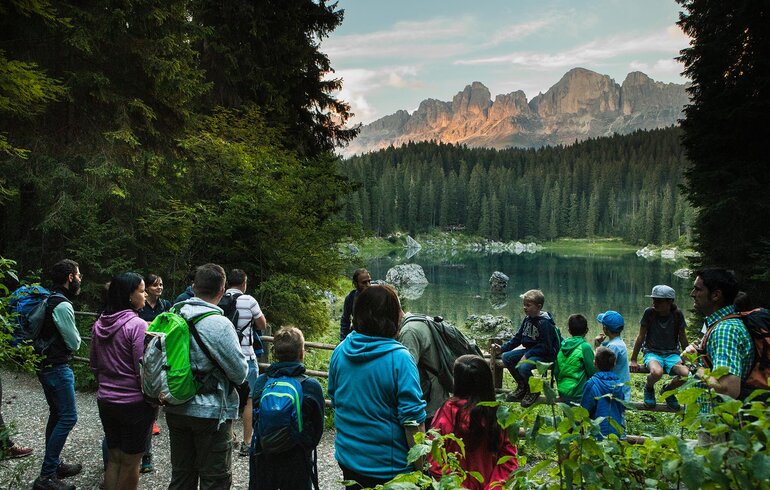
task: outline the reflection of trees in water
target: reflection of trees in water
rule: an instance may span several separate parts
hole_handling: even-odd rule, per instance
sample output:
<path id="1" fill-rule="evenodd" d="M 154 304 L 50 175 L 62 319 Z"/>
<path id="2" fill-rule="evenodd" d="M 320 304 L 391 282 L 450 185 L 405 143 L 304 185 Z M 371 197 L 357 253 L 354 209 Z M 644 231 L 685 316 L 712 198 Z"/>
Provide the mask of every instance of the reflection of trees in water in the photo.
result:
<path id="1" fill-rule="evenodd" d="M 598 334 L 600 330 L 595 318 L 598 313 L 610 309 L 618 310 L 626 319 L 626 328 L 622 336 L 627 345 L 631 345 L 636 336 L 641 315 L 650 302 L 646 296 L 653 285 L 663 283 L 674 287 L 677 293 L 677 304 L 686 312 L 692 305 L 688 297 L 691 280 L 678 278 L 672 274 L 680 266 L 671 262 L 644 260 L 632 254 L 617 256 L 561 256 L 542 252 L 520 256 L 504 255 L 478 256 L 466 259 L 465 267 L 414 260 L 422 266 L 431 285 L 419 298 L 410 302 L 410 309 L 415 312 L 442 316 L 452 324 L 462 327 L 470 314 L 489 314 L 509 317 L 517 326 L 523 316 L 519 294 L 534 288 L 542 289 L 545 295 L 544 309 L 552 313 L 564 336 L 568 338 L 567 319 L 573 313 L 583 314 L 588 320 L 591 336 Z M 503 272 L 511 278 L 507 288 L 507 305 L 495 310 L 496 300 L 490 297 L 488 279 L 495 269 Z M 387 258 L 367 264 L 374 277 L 382 277 L 393 262 Z"/>

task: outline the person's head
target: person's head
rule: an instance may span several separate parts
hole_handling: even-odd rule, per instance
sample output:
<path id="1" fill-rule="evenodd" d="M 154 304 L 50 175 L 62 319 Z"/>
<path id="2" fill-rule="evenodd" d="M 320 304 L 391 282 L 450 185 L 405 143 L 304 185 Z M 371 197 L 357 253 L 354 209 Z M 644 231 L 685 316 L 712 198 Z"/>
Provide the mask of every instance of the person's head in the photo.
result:
<path id="1" fill-rule="evenodd" d="M 354 307 L 353 322 L 354 330 L 364 335 L 391 338 L 395 338 L 399 329 L 402 313 L 397 293 L 392 286 L 386 284 L 366 288 L 357 296 Z"/>
<path id="2" fill-rule="evenodd" d="M 617 312 L 609 309 L 608 311 L 601 313 L 597 316 L 597 321 L 602 324 L 605 334 L 611 337 L 615 337 L 619 335 L 624 328 L 624 318 Z"/>
<path id="3" fill-rule="evenodd" d="M 245 292 L 247 285 L 247 275 L 243 270 L 239 269 L 232 269 L 227 276 L 227 288 L 235 288 L 239 289 L 243 292 Z"/>
<path id="4" fill-rule="evenodd" d="M 360 293 L 371 285 L 371 276 L 369 272 L 364 268 L 360 268 L 355 270 L 352 276 L 352 283 L 355 289 Z"/>
<path id="5" fill-rule="evenodd" d="M 605 372 L 611 371 L 614 367 L 616 362 L 616 356 L 614 352 L 610 349 L 603 346 L 599 346 L 596 351 L 594 358 L 594 364 L 598 371 Z"/>
<path id="6" fill-rule="evenodd" d="M 292 326 L 287 326 L 282 328 L 275 334 L 273 343 L 274 349 L 274 356 L 280 362 L 301 362 L 304 358 L 304 336 L 301 330 Z"/>
<path id="7" fill-rule="evenodd" d="M 736 296 L 734 300 L 734 304 L 736 312 L 744 312 L 751 311 L 754 307 L 753 303 L 750 298 L 747 292 L 743 291 L 739 291 Z"/>
<path id="8" fill-rule="evenodd" d="M 675 297 L 675 293 L 674 289 L 666 285 L 657 285 L 652 288 L 651 294 L 646 296 L 652 299 L 652 307 L 656 314 L 666 318 L 672 311 L 677 310 L 674 303 Z"/>
<path id="9" fill-rule="evenodd" d="M 568 319 L 568 330 L 570 334 L 574 337 L 583 337 L 587 334 L 588 330 L 588 326 L 587 319 L 583 315 L 577 314 L 572 314 Z"/>
<path id="10" fill-rule="evenodd" d="M 51 281 L 54 285 L 68 290 L 69 294 L 73 295 L 77 295 L 80 291 L 82 276 L 80 272 L 78 263 L 70 259 L 63 259 L 55 264 L 52 268 L 50 274 Z"/>
<path id="11" fill-rule="evenodd" d="M 544 304 L 544 296 L 541 290 L 535 289 L 531 289 L 520 295 L 522 302 L 525 315 L 533 318 L 539 316 Z"/>
<path id="12" fill-rule="evenodd" d="M 464 399 L 474 399 L 477 401 L 495 401 L 495 392 L 491 369 L 487 361 L 476 355 L 464 355 L 457 358 L 454 364 L 453 370 L 454 380 L 454 388 L 453 393 L 456 397 Z"/>
<path id="13" fill-rule="evenodd" d="M 694 307 L 699 314 L 706 316 L 711 314 L 725 306 L 732 305 L 739 290 L 738 282 L 733 272 L 726 269 L 718 268 L 709 268 L 695 272 L 695 280 L 690 295 L 693 299 Z"/>
<path id="14" fill-rule="evenodd" d="M 193 291 L 195 296 L 209 303 L 218 304 L 224 294 L 225 278 L 225 271 L 221 266 L 212 263 L 208 263 L 197 268 L 193 285 Z"/>
<path id="15" fill-rule="evenodd" d="M 465 401 L 462 411 L 470 410 L 467 432 L 459 428 L 466 426 L 462 421 L 463 415 L 458 411 L 456 415 L 455 426 L 459 431 L 458 435 L 464 440 L 467 447 L 471 450 L 485 443 L 491 451 L 495 451 L 499 442 L 499 436 L 500 428 L 496 421 L 496 407 L 479 406 L 478 402 L 495 400 L 494 384 L 491 370 L 487 361 L 476 355 L 463 355 L 456 359 L 453 369 L 454 381 L 453 397 Z"/>
<path id="16" fill-rule="evenodd" d="M 140 310 L 145 304 L 145 283 L 142 277 L 138 274 L 131 272 L 124 272 L 113 277 L 109 284 L 106 297 L 106 303 L 102 313 L 109 314 L 125 310 Z"/>
<path id="17" fill-rule="evenodd" d="M 155 274 L 148 274 L 145 280 L 145 284 L 147 296 L 155 299 L 159 298 L 162 294 L 164 288 L 163 281 L 161 277 Z"/>

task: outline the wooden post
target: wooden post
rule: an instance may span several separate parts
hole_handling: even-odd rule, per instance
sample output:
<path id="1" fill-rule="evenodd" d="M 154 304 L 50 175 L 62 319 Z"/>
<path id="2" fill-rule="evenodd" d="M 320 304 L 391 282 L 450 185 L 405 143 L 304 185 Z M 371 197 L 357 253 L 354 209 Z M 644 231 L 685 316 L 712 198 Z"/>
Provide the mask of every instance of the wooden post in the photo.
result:
<path id="1" fill-rule="evenodd" d="M 263 355 L 258 357 L 258 363 L 270 363 L 270 357 L 271 343 L 269 342 L 262 341 L 263 348 L 264 352 Z M 267 323 L 262 333 L 262 336 L 268 336 L 272 337 L 272 331 L 271 324 Z"/>
<path id="2" fill-rule="evenodd" d="M 495 388 L 502 388 L 503 376 L 504 369 L 497 367 L 496 356 L 492 354 L 492 346 L 499 343 L 501 339 L 494 338 L 490 340 L 490 347 L 489 345 L 490 358 L 489 362 L 493 377 L 494 385 Z"/>

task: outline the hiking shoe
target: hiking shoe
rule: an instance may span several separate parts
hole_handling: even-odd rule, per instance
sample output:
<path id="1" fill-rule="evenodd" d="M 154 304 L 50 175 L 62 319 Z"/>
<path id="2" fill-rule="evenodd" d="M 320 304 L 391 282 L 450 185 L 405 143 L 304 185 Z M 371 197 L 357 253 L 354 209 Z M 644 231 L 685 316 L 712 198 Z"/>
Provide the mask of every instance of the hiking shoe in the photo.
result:
<path id="1" fill-rule="evenodd" d="M 61 462 L 58 466 L 56 470 L 56 477 L 61 479 L 74 476 L 78 474 L 82 471 L 82 464 L 76 463 L 71 464 L 67 463 Z"/>
<path id="2" fill-rule="evenodd" d="M 655 396 L 654 389 L 649 389 L 646 385 L 643 392 L 643 402 L 646 408 L 654 408 L 656 405 L 656 400 Z"/>
<path id="3" fill-rule="evenodd" d="M 17 446 L 19 445 L 13 445 L 7 449 L 7 453 L 5 457 L 7 459 L 14 459 L 21 458 L 32 455 L 33 450 L 32 448 Z"/>
<path id="4" fill-rule="evenodd" d="M 244 442 L 241 442 L 239 452 L 239 456 L 242 457 L 246 457 L 249 455 L 250 449 L 250 445 Z"/>
<path id="5" fill-rule="evenodd" d="M 665 398 L 667 406 L 671 409 L 675 411 L 680 411 L 681 409 L 682 408 L 675 395 L 671 395 Z"/>
<path id="6" fill-rule="evenodd" d="M 34 482 L 33 486 L 33 490 L 77 490 L 75 485 L 64 482 L 56 477 L 56 475 L 49 475 L 47 476 L 39 476 Z"/>
<path id="7" fill-rule="evenodd" d="M 526 408 L 536 403 L 539 398 L 540 394 L 539 392 L 535 393 L 529 392 L 522 398 L 521 403 L 522 408 Z"/>
<path id="8" fill-rule="evenodd" d="M 513 392 L 507 396 L 506 400 L 510 402 L 514 402 L 522 400 L 527 393 L 528 393 L 528 389 L 521 384 L 519 384 Z"/>
<path id="9" fill-rule="evenodd" d="M 152 456 L 150 455 L 144 455 L 142 458 L 140 469 L 140 473 L 149 473 L 155 470 L 152 461 Z"/>
<path id="10" fill-rule="evenodd" d="M 152 431 L 152 435 L 159 435 L 160 433 L 160 428 L 157 423 L 157 421 L 154 421 L 153 424 Z"/>

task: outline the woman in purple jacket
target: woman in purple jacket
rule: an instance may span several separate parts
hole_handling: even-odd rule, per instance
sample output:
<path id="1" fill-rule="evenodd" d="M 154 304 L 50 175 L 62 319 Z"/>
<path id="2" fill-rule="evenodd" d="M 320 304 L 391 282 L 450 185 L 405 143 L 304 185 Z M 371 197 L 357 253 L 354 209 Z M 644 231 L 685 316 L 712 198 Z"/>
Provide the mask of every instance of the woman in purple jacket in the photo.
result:
<path id="1" fill-rule="evenodd" d="M 128 272 L 119 274 L 111 281 L 104 310 L 92 327 L 92 339 L 90 355 L 90 364 L 98 383 L 97 402 L 109 452 L 109 459 L 105 473 L 104 488 L 108 490 L 119 488 L 137 488 L 139 479 L 139 465 L 155 415 L 155 408 L 144 401 L 141 389 L 139 365 L 142 356 L 147 323 L 138 316 L 137 311 L 145 305 L 145 287 L 143 279 L 140 275 Z"/>

